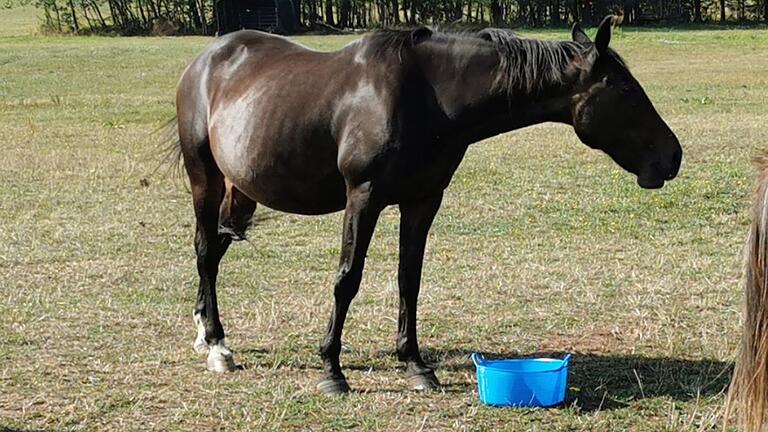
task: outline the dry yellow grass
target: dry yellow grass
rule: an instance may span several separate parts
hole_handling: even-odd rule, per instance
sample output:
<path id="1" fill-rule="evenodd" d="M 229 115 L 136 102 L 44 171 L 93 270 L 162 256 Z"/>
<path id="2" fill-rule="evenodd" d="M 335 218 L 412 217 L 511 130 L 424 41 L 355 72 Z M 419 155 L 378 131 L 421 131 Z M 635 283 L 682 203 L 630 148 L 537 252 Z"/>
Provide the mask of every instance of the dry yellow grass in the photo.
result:
<path id="1" fill-rule="evenodd" d="M 227 254 L 221 270 L 220 307 L 231 345 L 244 369 L 229 375 L 211 375 L 191 348 L 195 330 L 190 316 L 196 290 L 190 198 L 181 182 L 155 174 L 146 188 L 139 184 L 157 162 L 149 133 L 173 114 L 173 86 L 181 70 L 209 38 L 0 38 L 0 135 L 4 159 L 0 174 L 0 428 L 67 430 L 374 430 L 687 431 L 710 430 L 721 422 L 722 394 L 738 340 L 740 252 L 747 222 L 746 201 L 752 174 L 749 159 L 764 145 L 768 92 L 768 31 L 638 31 L 625 29 L 614 41 L 688 152 L 680 178 L 658 192 L 642 191 L 604 156 L 582 146 L 568 128 L 548 125 L 494 138 L 471 149 L 448 192 L 430 239 L 420 306 L 420 342 L 446 386 L 444 393 L 418 394 L 408 391 L 393 353 L 396 322 L 396 210 L 386 210 L 374 239 L 361 292 L 351 307 L 342 359 L 355 393 L 339 400 L 317 396 L 313 384 L 320 375 L 317 348 L 329 309 L 339 243 L 340 214 L 309 218 L 258 210 L 265 220 L 251 231 L 252 245 L 239 243 Z M 531 411 L 487 408 L 478 401 L 468 354 L 475 350 L 503 355 L 574 351 L 571 402 L 562 409 Z M 343 45 L 350 37 L 306 37 L 303 43 L 326 49 Z M 535 34 L 564 39 L 565 31 Z"/>

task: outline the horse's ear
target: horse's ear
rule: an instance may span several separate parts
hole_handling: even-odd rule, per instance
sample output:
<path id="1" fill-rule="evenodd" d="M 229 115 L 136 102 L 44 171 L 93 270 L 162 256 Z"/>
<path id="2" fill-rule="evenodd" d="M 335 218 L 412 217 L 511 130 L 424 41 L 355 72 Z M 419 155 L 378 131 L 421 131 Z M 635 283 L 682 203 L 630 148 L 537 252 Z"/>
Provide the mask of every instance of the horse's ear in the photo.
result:
<path id="1" fill-rule="evenodd" d="M 411 41 L 414 46 L 428 39 L 432 36 L 433 32 L 429 28 L 425 27 L 421 27 L 416 29 L 411 32 Z"/>
<path id="2" fill-rule="evenodd" d="M 612 15 L 609 15 L 604 18 L 599 27 L 597 33 L 595 37 L 595 44 L 598 54 L 603 54 L 607 51 L 608 47 L 611 37 L 611 27 Z"/>
<path id="3" fill-rule="evenodd" d="M 590 43 L 591 41 L 578 22 L 575 22 L 572 28 L 572 41 L 579 43 Z"/>

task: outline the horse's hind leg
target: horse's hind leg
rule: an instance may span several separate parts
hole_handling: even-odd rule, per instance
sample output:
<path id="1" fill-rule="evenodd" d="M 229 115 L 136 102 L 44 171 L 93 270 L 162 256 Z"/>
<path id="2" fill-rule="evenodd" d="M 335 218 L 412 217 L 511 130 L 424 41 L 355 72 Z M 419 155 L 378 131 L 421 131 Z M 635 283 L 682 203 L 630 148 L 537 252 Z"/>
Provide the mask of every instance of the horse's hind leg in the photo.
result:
<path id="1" fill-rule="evenodd" d="M 232 371 L 235 366 L 232 353 L 224 343 L 225 334 L 219 316 L 216 293 L 216 282 L 219 263 L 231 242 L 231 236 L 218 233 L 219 221 L 219 210 L 225 189 L 223 176 L 212 157 L 207 139 L 199 141 L 197 145 L 185 145 L 182 138 L 182 148 L 185 166 L 190 179 L 196 222 L 195 249 L 197 256 L 197 267 L 200 280 L 196 306 L 193 312 L 194 320 L 198 328 L 198 334 L 194 347 L 199 352 L 208 354 L 207 361 L 207 369 L 219 372 Z"/>

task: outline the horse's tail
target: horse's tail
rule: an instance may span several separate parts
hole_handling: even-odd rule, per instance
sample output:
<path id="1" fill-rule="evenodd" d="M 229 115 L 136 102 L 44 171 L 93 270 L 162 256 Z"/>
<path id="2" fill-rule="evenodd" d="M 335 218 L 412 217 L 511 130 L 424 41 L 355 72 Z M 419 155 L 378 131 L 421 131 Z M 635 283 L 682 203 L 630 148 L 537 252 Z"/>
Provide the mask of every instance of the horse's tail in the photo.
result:
<path id="1" fill-rule="evenodd" d="M 755 160 L 758 171 L 757 182 L 753 197 L 751 226 L 745 247 L 744 309 L 742 341 L 726 403 L 725 419 L 726 423 L 733 412 L 739 426 L 746 432 L 756 432 L 761 431 L 766 422 L 766 412 L 768 408 L 768 267 L 768 176 L 768 151 Z"/>
<path id="2" fill-rule="evenodd" d="M 149 175 L 155 174 L 162 166 L 169 166 L 170 170 L 174 177 L 180 176 L 183 165 L 182 151 L 178 131 L 178 126 L 176 115 L 151 133 L 155 137 L 159 146 L 160 160 L 158 164 Z"/>

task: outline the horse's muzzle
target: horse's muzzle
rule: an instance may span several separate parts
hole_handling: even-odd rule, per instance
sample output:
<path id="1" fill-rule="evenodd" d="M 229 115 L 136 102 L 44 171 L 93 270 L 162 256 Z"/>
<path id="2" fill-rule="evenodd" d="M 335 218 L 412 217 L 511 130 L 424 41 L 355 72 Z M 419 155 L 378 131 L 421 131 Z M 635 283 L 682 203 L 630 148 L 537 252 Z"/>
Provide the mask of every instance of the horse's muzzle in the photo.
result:
<path id="1" fill-rule="evenodd" d="M 644 189 L 658 189 L 664 186 L 666 180 L 662 179 L 643 176 L 642 175 L 637 177 L 637 182 L 640 187 Z"/>

